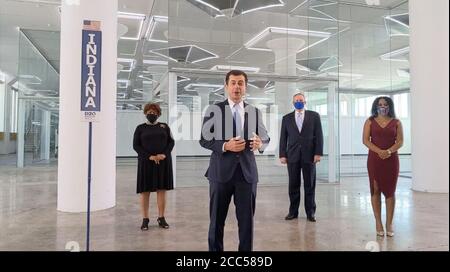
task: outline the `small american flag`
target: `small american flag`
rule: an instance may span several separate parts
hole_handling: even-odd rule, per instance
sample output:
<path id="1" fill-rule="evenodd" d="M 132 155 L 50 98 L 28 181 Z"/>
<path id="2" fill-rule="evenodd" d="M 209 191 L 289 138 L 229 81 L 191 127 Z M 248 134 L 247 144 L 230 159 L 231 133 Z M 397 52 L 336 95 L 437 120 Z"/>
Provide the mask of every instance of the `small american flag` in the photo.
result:
<path id="1" fill-rule="evenodd" d="M 83 29 L 86 30 L 99 31 L 100 29 L 101 22 L 100 21 L 84 20 L 83 21 Z"/>

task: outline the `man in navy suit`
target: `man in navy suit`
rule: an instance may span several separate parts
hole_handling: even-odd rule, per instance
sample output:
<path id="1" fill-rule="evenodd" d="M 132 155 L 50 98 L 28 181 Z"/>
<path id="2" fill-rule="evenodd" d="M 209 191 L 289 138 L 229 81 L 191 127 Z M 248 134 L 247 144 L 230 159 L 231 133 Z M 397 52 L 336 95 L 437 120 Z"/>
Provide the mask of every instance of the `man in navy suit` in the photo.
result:
<path id="1" fill-rule="evenodd" d="M 304 109 L 306 102 L 304 94 L 299 93 L 293 96 L 294 111 L 284 116 L 282 122 L 279 150 L 279 156 L 282 164 L 287 164 L 289 179 L 289 193 L 290 203 L 289 212 L 285 219 L 290 220 L 297 218 L 300 202 L 301 171 L 303 173 L 305 200 L 305 209 L 308 221 L 312 222 L 316 222 L 315 215 L 316 208 L 315 197 L 316 175 L 316 163 L 320 162 L 323 151 L 323 137 L 320 116 L 317 112 L 306 110 Z"/>
<path id="2" fill-rule="evenodd" d="M 209 106 L 204 118 L 200 142 L 201 146 L 212 151 L 209 167 L 205 175 L 208 179 L 210 184 L 210 222 L 208 238 L 209 251 L 224 251 L 223 243 L 224 229 L 228 209 L 232 195 L 235 205 L 239 231 L 239 251 L 251 251 L 253 246 L 253 217 L 255 210 L 255 204 L 258 175 L 254 151 L 258 150 L 261 154 L 270 141 L 259 110 L 243 101 L 248 81 L 247 75 L 243 72 L 238 70 L 233 70 L 227 73 L 225 80 L 225 88 L 229 98 L 222 102 Z"/>

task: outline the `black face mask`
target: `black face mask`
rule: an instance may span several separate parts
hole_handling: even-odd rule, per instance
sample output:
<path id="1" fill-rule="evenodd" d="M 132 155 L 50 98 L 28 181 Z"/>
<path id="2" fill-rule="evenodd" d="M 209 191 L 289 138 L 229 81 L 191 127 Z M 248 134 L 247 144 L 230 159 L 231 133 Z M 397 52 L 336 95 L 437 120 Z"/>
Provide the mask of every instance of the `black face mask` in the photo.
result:
<path id="1" fill-rule="evenodd" d="M 159 117 L 155 114 L 147 114 L 146 116 L 147 120 L 151 123 L 155 123 L 155 122 L 158 118 Z"/>

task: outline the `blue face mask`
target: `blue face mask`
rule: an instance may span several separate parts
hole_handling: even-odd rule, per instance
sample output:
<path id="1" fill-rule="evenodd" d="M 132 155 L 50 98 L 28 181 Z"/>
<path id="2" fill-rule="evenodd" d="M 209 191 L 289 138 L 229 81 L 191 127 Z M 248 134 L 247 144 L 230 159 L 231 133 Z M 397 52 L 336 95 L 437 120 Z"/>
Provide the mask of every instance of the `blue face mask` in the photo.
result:
<path id="1" fill-rule="evenodd" d="M 378 106 L 377 109 L 378 115 L 385 116 L 387 116 L 389 113 L 389 107 L 382 107 Z"/>
<path id="2" fill-rule="evenodd" d="M 300 110 L 304 109 L 305 104 L 303 102 L 299 101 L 297 102 L 295 102 L 294 105 L 295 109 Z"/>

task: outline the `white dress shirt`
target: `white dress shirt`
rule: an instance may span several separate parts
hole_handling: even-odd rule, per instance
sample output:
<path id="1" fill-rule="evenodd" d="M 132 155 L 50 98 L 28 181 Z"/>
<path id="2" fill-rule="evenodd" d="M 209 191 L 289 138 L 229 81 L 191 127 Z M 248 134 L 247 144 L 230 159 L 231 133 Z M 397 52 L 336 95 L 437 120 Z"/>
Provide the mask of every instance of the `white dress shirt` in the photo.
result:
<path id="1" fill-rule="evenodd" d="M 239 112 L 238 112 L 241 119 L 241 131 L 244 131 L 244 122 L 245 116 L 244 103 L 245 102 L 241 101 L 237 104 L 239 104 Z M 228 99 L 228 102 L 231 109 L 231 111 L 234 117 L 234 113 L 236 109 L 235 106 L 236 102 L 235 104 L 231 99 Z"/>
<path id="2" fill-rule="evenodd" d="M 300 133 L 301 133 L 302 127 L 304 122 L 305 110 L 301 110 L 303 111 L 295 111 L 295 119 L 299 132 Z"/>
<path id="3" fill-rule="evenodd" d="M 244 107 L 244 103 L 245 102 L 241 101 L 238 103 L 240 108 L 238 113 L 241 119 L 241 131 L 244 131 L 245 112 Z M 234 117 L 235 108 L 235 104 L 237 104 L 230 99 L 228 99 L 228 102 L 231 109 L 232 114 Z M 225 152 L 225 144 L 227 143 L 224 143 L 222 147 L 222 151 Z"/>

